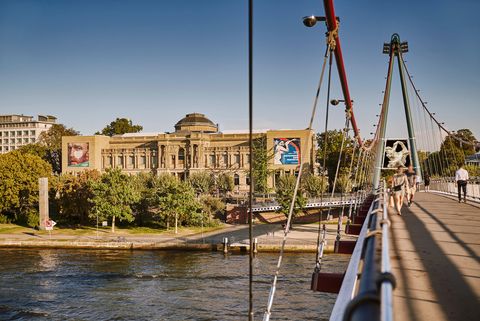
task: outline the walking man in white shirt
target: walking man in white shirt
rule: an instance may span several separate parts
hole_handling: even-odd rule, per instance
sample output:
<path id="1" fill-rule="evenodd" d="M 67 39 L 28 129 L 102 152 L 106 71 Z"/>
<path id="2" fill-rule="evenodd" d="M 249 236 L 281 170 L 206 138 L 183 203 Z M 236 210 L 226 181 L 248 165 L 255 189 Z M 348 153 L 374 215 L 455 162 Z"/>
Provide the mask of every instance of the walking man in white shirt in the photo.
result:
<path id="1" fill-rule="evenodd" d="M 466 196 L 467 182 L 469 178 L 468 171 L 463 168 L 464 164 L 460 164 L 458 169 L 455 174 L 455 180 L 457 184 L 458 192 L 458 196 L 459 204 L 461 201 L 461 191 L 463 190 L 464 201 L 466 204 Z"/>

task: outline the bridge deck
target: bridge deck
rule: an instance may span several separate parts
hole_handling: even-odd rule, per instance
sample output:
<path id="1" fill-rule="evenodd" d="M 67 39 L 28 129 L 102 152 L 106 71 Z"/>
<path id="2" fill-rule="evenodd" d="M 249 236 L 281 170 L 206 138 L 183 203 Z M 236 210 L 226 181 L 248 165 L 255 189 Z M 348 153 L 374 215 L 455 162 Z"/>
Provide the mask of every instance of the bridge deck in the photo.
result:
<path id="1" fill-rule="evenodd" d="M 415 202 L 411 208 L 403 207 L 403 217 L 392 214 L 392 268 L 397 280 L 397 287 L 394 292 L 394 314 L 396 320 L 420 321 L 418 320 L 453 321 L 480 320 L 480 207 L 474 205 L 459 203 L 453 199 L 431 193 L 417 193 Z"/>

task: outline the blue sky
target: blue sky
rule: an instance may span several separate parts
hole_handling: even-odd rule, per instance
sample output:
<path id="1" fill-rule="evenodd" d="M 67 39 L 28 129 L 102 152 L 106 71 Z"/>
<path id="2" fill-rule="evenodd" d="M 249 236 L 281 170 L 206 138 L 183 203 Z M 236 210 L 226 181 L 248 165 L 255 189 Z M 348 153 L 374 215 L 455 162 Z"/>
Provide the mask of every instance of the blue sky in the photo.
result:
<path id="1" fill-rule="evenodd" d="M 144 126 L 144 131 L 173 131 L 174 123 L 189 112 L 202 112 L 219 124 L 221 129 L 247 129 L 247 0 L 187 0 L 165 1 L 128 0 L 0 0 L 0 113 L 43 114 L 56 115 L 61 123 L 90 135 L 117 117 L 126 117 Z M 341 19 L 340 34 L 351 92 L 362 136 L 369 136 L 381 101 L 387 66 L 387 56 L 381 54 L 383 42 L 388 42 L 394 31 L 409 42 L 410 52 L 406 54 L 407 64 L 422 95 L 449 129 L 470 128 L 480 139 L 480 62 L 479 47 L 480 22 L 476 16 L 480 10 L 480 2 L 473 0 L 445 1 L 373 1 L 335 1 L 336 10 Z M 254 127 L 259 128 L 306 128 L 318 79 L 325 45 L 323 23 L 309 29 L 304 27 L 300 18 L 312 14 L 323 15 L 322 0 L 256 0 L 254 27 Z M 406 130 L 398 76 L 396 72 L 392 92 L 388 136 L 405 136 Z M 314 128 L 323 129 L 325 101 L 323 90 Z M 340 127 L 343 122 L 343 108 L 332 109 L 332 127 Z M 332 97 L 341 97 L 338 79 L 334 77 Z"/>

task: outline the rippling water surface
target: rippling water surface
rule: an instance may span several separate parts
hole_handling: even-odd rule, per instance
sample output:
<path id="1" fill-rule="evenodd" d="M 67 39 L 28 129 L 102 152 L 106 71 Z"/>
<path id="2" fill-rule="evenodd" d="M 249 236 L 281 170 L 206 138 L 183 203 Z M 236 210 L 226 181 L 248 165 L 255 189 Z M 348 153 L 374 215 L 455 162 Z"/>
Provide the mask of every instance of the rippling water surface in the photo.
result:
<path id="1" fill-rule="evenodd" d="M 0 320 L 246 320 L 245 314 L 248 304 L 248 255 L 230 255 L 225 257 L 220 253 L 140 251 L 57 250 L 49 249 L 33 250 L 1 249 L 0 254 Z M 289 254 L 284 258 L 271 320 L 327 320 L 335 299 L 335 295 L 314 293 L 309 290 L 310 278 L 314 263 L 314 254 Z M 256 320 L 260 320 L 265 307 L 274 269 L 278 255 L 260 253 L 255 260 L 255 300 Z M 344 271 L 349 257 L 329 255 L 324 262 L 324 271 Z"/>

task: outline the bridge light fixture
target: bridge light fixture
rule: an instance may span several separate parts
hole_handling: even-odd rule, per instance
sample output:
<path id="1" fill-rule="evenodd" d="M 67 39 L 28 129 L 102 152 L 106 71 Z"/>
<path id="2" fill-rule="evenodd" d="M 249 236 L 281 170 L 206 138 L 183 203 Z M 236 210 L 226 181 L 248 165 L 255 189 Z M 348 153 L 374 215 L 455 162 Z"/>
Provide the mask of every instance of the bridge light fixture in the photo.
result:
<path id="1" fill-rule="evenodd" d="M 341 102 L 345 103 L 345 100 L 341 100 L 333 99 L 331 101 L 330 99 L 330 104 L 334 106 L 336 106 Z M 351 101 L 352 105 L 354 101 L 352 99 Z"/>
<path id="2" fill-rule="evenodd" d="M 316 16 L 313 15 L 309 16 L 303 17 L 303 23 L 305 26 L 310 28 L 316 25 L 317 22 L 320 21 L 324 22 L 326 21 L 326 17 L 322 16 Z M 339 23 L 340 19 L 339 16 L 338 18 L 337 16 L 336 19 Z"/>

